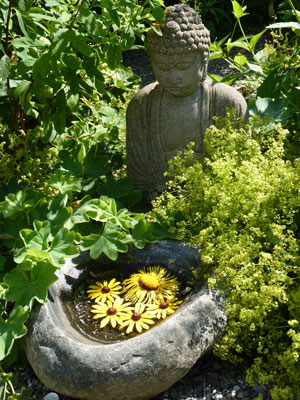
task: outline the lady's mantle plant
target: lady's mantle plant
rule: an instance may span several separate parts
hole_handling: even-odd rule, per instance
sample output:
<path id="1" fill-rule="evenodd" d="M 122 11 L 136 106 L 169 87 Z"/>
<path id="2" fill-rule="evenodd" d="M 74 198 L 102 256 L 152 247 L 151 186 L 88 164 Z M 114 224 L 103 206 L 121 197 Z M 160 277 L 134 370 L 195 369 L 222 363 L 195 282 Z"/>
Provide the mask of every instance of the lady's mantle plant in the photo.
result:
<path id="1" fill-rule="evenodd" d="M 300 338 L 299 232 L 300 180 L 300 159 L 292 163 L 284 159 L 284 141 L 288 132 L 277 125 L 271 132 L 257 120 L 251 119 L 250 124 L 242 127 L 230 114 L 226 119 L 217 121 L 217 125 L 206 130 L 206 148 L 209 156 L 205 162 L 193 159 L 192 144 L 183 155 L 177 155 L 170 165 L 169 193 L 165 193 L 155 204 L 156 217 L 168 223 L 170 231 L 180 239 L 201 247 L 203 262 L 211 266 L 214 272 L 209 284 L 219 286 L 227 296 L 226 313 L 229 318 L 225 336 L 215 347 L 215 351 L 220 357 L 236 361 L 248 356 L 255 360 L 248 374 L 249 383 L 253 378 L 262 383 L 274 385 L 271 391 L 273 399 L 291 399 L 300 398 L 300 362 L 299 358 Z"/>

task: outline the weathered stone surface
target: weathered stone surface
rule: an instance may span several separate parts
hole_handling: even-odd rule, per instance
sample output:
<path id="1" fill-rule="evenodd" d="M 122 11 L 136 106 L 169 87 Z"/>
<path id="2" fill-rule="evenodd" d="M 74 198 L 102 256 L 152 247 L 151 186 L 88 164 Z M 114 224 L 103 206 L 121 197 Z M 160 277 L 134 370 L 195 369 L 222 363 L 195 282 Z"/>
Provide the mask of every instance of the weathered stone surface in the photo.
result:
<path id="1" fill-rule="evenodd" d="M 226 324 L 226 318 L 223 312 L 223 302 L 218 293 L 208 290 L 205 284 L 191 292 L 176 312 L 166 320 L 152 329 L 130 339 L 110 344 L 103 344 L 89 339 L 81 334 L 72 327 L 62 307 L 62 303 L 69 300 L 73 290 L 88 274 L 90 260 L 85 253 L 76 259 L 70 260 L 59 273 L 59 280 L 50 288 L 47 302 L 41 306 L 36 306 L 28 325 L 28 333 L 23 342 L 28 359 L 36 374 L 45 385 L 59 393 L 73 397 L 91 400 L 137 400 L 148 399 L 164 391 L 187 373 L 200 356 L 208 352 L 222 333 Z M 140 267 L 159 265 L 188 280 L 190 276 L 190 266 L 200 266 L 200 259 L 197 249 L 192 249 L 185 244 L 169 241 L 162 241 L 156 244 L 149 245 L 143 250 L 133 250 L 130 254 L 122 255 L 118 261 L 134 272 Z M 101 268 L 102 259 L 93 268 Z"/>
<path id="2" fill-rule="evenodd" d="M 155 77 L 158 81 L 148 85 L 139 91 L 130 102 L 127 109 L 127 124 L 126 133 L 127 155 L 127 171 L 136 189 L 147 192 L 150 199 L 165 189 L 166 178 L 164 174 L 168 169 L 168 161 L 180 151 L 184 150 L 190 142 L 194 142 L 195 156 L 202 158 L 206 156 L 204 141 L 204 133 L 209 126 L 213 125 L 215 116 L 225 116 L 228 109 L 234 108 L 238 117 L 248 118 L 248 111 L 246 102 L 242 95 L 235 89 L 223 83 L 213 82 L 207 78 L 210 39 L 208 30 L 203 25 L 201 19 L 194 10 L 186 5 L 181 4 L 172 6 L 166 14 L 165 22 L 162 26 L 162 36 L 157 35 L 153 30 L 148 33 L 147 47 Z"/>

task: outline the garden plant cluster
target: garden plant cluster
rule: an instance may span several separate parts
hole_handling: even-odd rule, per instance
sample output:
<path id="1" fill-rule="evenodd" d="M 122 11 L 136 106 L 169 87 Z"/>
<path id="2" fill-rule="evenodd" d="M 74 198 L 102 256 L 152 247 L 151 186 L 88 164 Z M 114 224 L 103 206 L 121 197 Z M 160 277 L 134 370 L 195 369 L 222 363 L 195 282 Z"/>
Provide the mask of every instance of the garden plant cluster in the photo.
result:
<path id="1" fill-rule="evenodd" d="M 170 162 L 169 190 L 153 203 L 153 209 L 146 213 L 137 212 L 143 203 L 143 194 L 135 191 L 126 175 L 125 120 L 126 105 L 138 88 L 138 77 L 122 64 L 122 52 L 142 48 L 147 30 L 151 27 L 160 35 L 159 26 L 165 17 L 163 0 L 84 0 L 65 2 L 61 0 L 1 0 L 0 5 L 0 346 L 0 400 L 30 399 L 28 388 L 16 393 L 10 367 L 15 364 L 21 368 L 26 362 L 19 341 L 27 332 L 26 323 L 35 302 L 44 303 L 49 286 L 56 280 L 56 272 L 68 257 L 75 257 L 81 251 L 88 251 L 95 260 L 103 253 L 113 261 L 133 247 L 142 248 L 148 243 L 167 238 L 189 242 L 200 247 L 209 283 L 225 293 L 228 324 L 224 335 L 214 350 L 219 357 L 236 362 L 246 359 L 253 364 L 248 373 L 248 381 L 267 384 L 273 400 L 300 400 L 300 280 L 299 270 L 300 208 L 300 102 L 299 65 L 300 5 L 298 0 L 266 1 L 264 12 L 271 19 L 264 30 L 254 34 L 245 31 L 243 23 L 261 12 L 261 1 L 230 1 L 230 10 L 220 0 L 184 1 L 201 10 L 212 25 L 217 18 L 232 21 L 233 32 L 225 32 L 222 40 L 216 35 L 211 47 L 211 59 L 224 58 L 234 70 L 225 78 L 211 74 L 211 79 L 241 86 L 246 96 L 251 116 L 247 126 L 236 119 L 232 111 L 205 132 L 208 157 L 204 160 L 194 160 L 192 144 Z M 260 51 L 255 49 L 266 33 L 269 38 Z M 201 271 L 194 271 L 195 281 L 203 278 Z M 108 299 L 108 309 L 121 306 Z M 101 290 L 115 283 L 98 284 Z M 145 278 L 142 284 L 157 285 Z M 113 324 L 110 316 L 105 322 Z M 134 313 L 143 313 L 139 307 Z M 129 323 L 127 329 L 135 328 Z"/>

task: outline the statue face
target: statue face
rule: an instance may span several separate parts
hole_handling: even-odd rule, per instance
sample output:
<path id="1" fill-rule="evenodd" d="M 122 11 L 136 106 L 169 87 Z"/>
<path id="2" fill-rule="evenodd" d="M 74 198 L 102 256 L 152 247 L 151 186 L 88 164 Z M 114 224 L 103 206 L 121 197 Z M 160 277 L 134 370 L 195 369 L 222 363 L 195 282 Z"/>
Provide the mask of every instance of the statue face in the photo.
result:
<path id="1" fill-rule="evenodd" d="M 166 93 L 172 97 L 186 97 L 194 93 L 203 79 L 205 67 L 201 53 L 193 52 L 193 53 L 168 55 L 159 53 L 155 53 L 151 55 L 152 66 L 154 74 L 157 80 Z"/>

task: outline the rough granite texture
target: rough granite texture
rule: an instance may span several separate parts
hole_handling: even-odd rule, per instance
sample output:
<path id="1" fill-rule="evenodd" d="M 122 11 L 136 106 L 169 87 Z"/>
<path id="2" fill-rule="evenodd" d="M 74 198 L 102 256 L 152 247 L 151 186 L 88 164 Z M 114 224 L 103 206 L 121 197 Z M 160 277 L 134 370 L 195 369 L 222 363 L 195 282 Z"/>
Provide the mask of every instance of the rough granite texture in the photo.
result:
<path id="1" fill-rule="evenodd" d="M 59 273 L 59 279 L 50 289 L 47 302 L 41 306 L 36 306 L 28 325 L 28 332 L 23 341 L 24 348 L 29 361 L 36 374 L 45 385 L 56 392 L 72 397 L 90 400 L 136 400 L 149 399 L 164 391 L 185 375 L 202 355 L 211 350 L 213 343 L 221 336 L 226 324 L 223 307 L 223 300 L 217 291 L 211 292 L 205 284 L 191 292 L 177 311 L 165 321 L 150 330 L 131 339 L 110 344 L 103 344 L 84 337 L 71 326 L 62 308 L 61 302 L 69 299 L 73 289 L 85 279 L 89 270 L 87 255 L 83 254 L 76 259 L 69 261 Z M 189 279 L 191 266 L 200 266 L 200 259 L 197 249 L 192 249 L 185 244 L 169 241 L 162 241 L 157 244 L 149 245 L 143 250 L 134 250 L 129 254 L 120 257 L 120 262 L 134 271 L 143 266 L 159 265 L 166 268 L 171 272 Z"/>
<path id="2" fill-rule="evenodd" d="M 157 35 L 154 31 L 148 32 L 147 46 L 156 82 L 148 85 L 141 89 L 131 100 L 127 108 L 126 121 L 127 174 L 132 179 L 135 189 L 148 193 L 149 200 L 153 199 L 159 193 L 165 190 L 167 179 L 164 174 L 168 169 L 168 162 L 180 151 L 185 150 L 189 142 L 194 142 L 195 157 L 205 158 L 206 154 L 204 138 L 206 129 L 214 124 L 214 116 L 224 117 L 229 109 L 235 109 L 237 117 L 248 119 L 248 110 L 246 101 L 236 89 L 220 82 L 212 82 L 207 76 L 209 52 L 209 34 L 194 10 L 186 5 L 181 4 L 170 7 L 166 15 L 166 19 L 161 28 L 162 36 Z"/>

